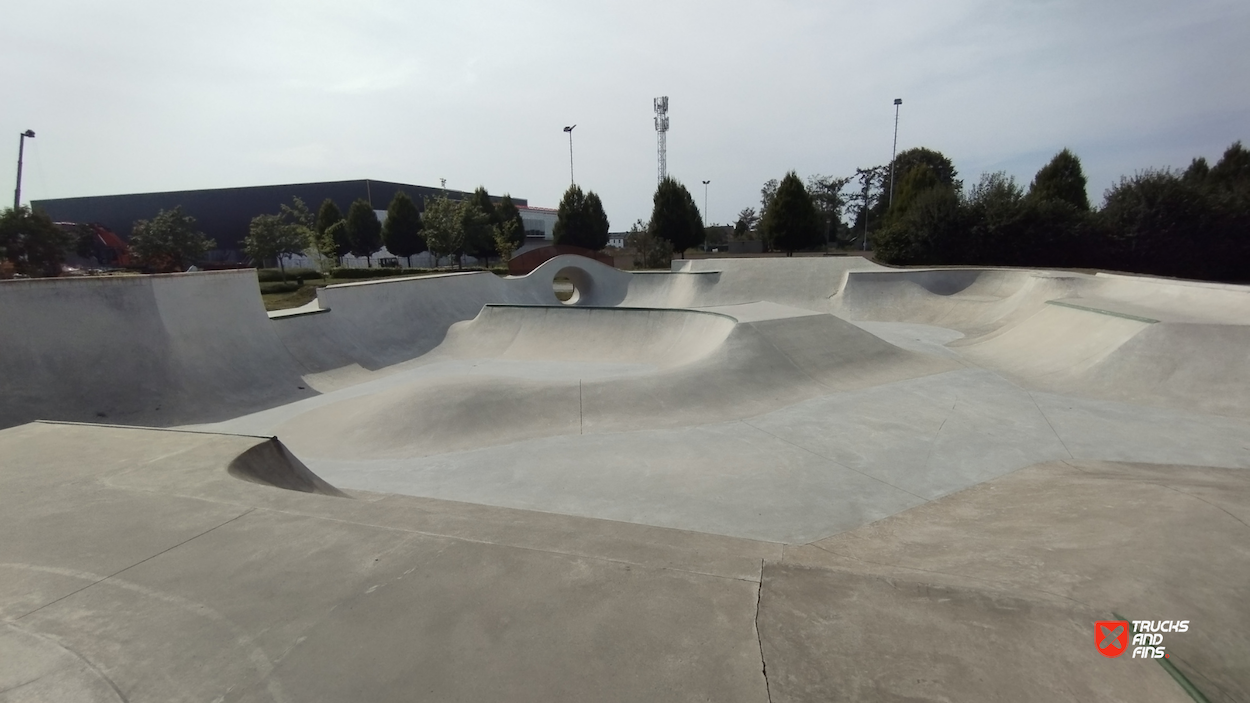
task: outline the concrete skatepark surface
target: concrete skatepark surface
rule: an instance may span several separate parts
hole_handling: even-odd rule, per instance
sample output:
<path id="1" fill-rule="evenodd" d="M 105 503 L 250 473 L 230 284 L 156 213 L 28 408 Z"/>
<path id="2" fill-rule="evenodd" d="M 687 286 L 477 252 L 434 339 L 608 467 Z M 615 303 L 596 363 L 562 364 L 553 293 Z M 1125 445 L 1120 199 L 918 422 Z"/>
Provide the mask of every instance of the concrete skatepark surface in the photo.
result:
<path id="1" fill-rule="evenodd" d="M 1212 701 L 1250 700 L 1250 288 L 1112 275 L 999 269 L 886 269 L 856 257 L 676 261 L 671 272 L 624 273 L 580 257 L 556 257 L 522 278 L 469 273 L 329 286 L 304 308 L 265 315 L 251 271 L 100 280 L 0 282 L 0 337 L 0 524 L 0 700 L 1191 700 L 1157 662 L 1100 656 L 1088 641 L 1096 619 L 1190 619 L 1191 632 L 1168 637 L 1169 660 Z M 573 281 L 569 305 L 554 299 L 554 278 Z"/>

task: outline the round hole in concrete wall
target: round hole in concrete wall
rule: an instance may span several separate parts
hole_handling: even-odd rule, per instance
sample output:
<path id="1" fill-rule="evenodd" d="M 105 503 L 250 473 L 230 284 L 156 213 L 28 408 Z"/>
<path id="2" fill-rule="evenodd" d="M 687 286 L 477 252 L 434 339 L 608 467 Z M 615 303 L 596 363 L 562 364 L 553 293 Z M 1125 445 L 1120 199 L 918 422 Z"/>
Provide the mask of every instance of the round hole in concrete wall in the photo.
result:
<path id="1" fill-rule="evenodd" d="M 593 291 L 593 281 L 587 272 L 577 267 L 566 267 L 556 272 L 552 282 L 553 292 L 557 300 L 567 305 L 589 304 Z"/>
<path id="2" fill-rule="evenodd" d="M 577 294 L 576 288 L 570 279 L 558 275 L 552 281 L 553 292 L 557 300 L 563 303 L 568 304 L 576 298 Z"/>

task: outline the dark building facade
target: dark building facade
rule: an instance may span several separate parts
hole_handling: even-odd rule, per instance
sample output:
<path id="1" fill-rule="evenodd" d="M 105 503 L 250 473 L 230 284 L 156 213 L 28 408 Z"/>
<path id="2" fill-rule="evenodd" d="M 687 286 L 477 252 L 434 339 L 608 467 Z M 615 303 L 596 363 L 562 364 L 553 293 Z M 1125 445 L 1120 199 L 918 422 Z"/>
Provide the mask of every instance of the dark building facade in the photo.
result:
<path id="1" fill-rule="evenodd" d="M 152 219 L 159 211 L 181 206 L 184 212 L 195 218 L 198 228 L 216 242 L 217 251 L 209 255 L 214 260 L 235 261 L 240 259 L 243 239 L 247 235 L 251 219 L 260 214 L 278 214 L 281 204 L 290 204 L 295 196 L 301 198 L 314 214 L 327 198 L 335 202 L 344 215 L 356 198 L 364 198 L 376 210 L 385 210 L 396 193 L 404 190 L 422 210 L 425 199 L 436 197 L 445 191 L 440 188 L 365 179 L 357 180 L 136 194 L 93 196 L 32 201 L 32 207 L 47 213 L 54 221 L 99 224 L 128 241 L 134 221 Z M 448 198 L 456 200 L 468 197 L 469 193 L 447 189 Z M 518 207 L 528 205 L 525 199 L 513 197 Z"/>

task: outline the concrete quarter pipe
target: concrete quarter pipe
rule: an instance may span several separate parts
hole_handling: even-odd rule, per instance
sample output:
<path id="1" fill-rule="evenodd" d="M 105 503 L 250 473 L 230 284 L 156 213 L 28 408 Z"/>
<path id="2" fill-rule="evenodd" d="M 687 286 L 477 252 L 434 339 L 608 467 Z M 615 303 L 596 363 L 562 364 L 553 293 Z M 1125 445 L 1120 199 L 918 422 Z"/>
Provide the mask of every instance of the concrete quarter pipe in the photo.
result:
<path id="1" fill-rule="evenodd" d="M 681 699 L 754 700 L 1179 700 L 1183 692 L 1154 662 L 1108 662 L 1087 645 L 1086 621 L 1111 619 L 1110 610 L 1145 619 L 1188 616 L 1203 635 L 1169 640 L 1176 664 L 1214 701 L 1250 697 L 1250 591 L 1250 290 L 1243 287 L 1068 272 L 980 269 L 889 270 L 857 257 L 681 261 L 669 272 L 624 273 L 582 257 L 558 256 L 521 277 L 466 273 L 329 286 L 307 307 L 265 315 L 251 271 L 109 279 L 0 282 L 0 457 L 0 498 L 6 538 L 0 548 L 0 649 L 26 658 L 0 669 L 0 701 L 12 685 L 34 699 L 211 700 Z M 161 636 L 191 642 L 209 664 L 156 652 Z M 565 305 L 552 292 L 555 277 L 573 281 L 575 296 Z"/>

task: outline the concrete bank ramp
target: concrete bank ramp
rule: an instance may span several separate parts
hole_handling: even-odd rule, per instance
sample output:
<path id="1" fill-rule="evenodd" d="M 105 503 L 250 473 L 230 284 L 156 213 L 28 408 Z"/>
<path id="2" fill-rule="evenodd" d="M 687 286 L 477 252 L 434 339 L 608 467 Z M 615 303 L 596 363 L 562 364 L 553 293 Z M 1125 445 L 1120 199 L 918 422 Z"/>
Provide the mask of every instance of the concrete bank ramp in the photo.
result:
<path id="1" fill-rule="evenodd" d="M 861 256 L 841 256 L 837 257 L 794 257 L 684 260 L 672 262 L 672 272 L 689 276 L 717 274 L 716 285 L 688 304 L 699 306 L 727 305 L 764 301 L 823 312 L 832 311 L 830 298 L 840 290 L 848 273 L 862 271 L 891 271 Z"/>
<path id="2" fill-rule="evenodd" d="M 995 269 L 942 269 L 896 270 L 885 269 L 876 271 L 851 271 L 833 301 L 833 312 L 853 320 L 919 323 L 955 329 L 970 335 L 984 334 L 1030 316 L 1048 300 L 1070 295 L 1079 282 L 1092 276 L 1059 272 Z"/>
<path id="3" fill-rule="evenodd" d="M 961 331 L 965 336 L 946 345 L 965 359 L 1049 391 L 1231 415 L 1250 413 L 1250 288 L 1236 286 L 1113 275 L 998 269 L 851 271 L 836 299 L 836 313 L 854 320 L 917 323 Z"/>
<path id="4" fill-rule="evenodd" d="M 1051 304 L 1044 307 L 1026 320 L 983 337 L 959 340 L 949 345 L 971 361 L 1003 372 L 1045 390 L 1240 417 L 1250 416 L 1250 325 L 1173 322 L 1124 317 L 1110 312 Z"/>
<path id="5" fill-rule="evenodd" d="M 415 358 L 437 347 L 452 324 L 473 318 L 485 304 L 505 302 L 520 303 L 556 302 L 549 283 L 544 298 L 534 286 L 514 285 L 489 272 L 468 272 L 333 285 L 318 290 L 316 306 L 300 313 L 274 316 L 274 328 L 285 347 L 300 363 L 306 373 L 318 373 L 353 365 L 373 370 Z"/>
<path id="6" fill-rule="evenodd" d="M 545 436 L 684 427 L 753 416 L 824 394 L 959 369 L 959 363 L 900 349 L 832 315 L 747 305 L 746 323 L 733 317 L 731 307 L 706 311 L 668 310 L 488 307 L 474 321 L 453 326 L 444 344 L 423 359 L 411 375 L 377 394 L 321 398 L 271 430 L 282 436 L 298 454 L 337 459 L 364 459 L 426 456 Z M 631 365 L 630 373 L 602 374 L 591 363 Z M 770 308 L 776 316 L 760 314 Z M 476 360 L 470 369 L 463 361 Z"/>
<path id="7" fill-rule="evenodd" d="M 452 325 L 443 343 L 427 357 L 431 361 L 452 358 L 647 364 L 659 369 L 680 366 L 706 356 L 722 345 L 737 323 L 731 316 L 710 312 L 676 309 L 566 307 L 562 306 L 512 306 L 486 305 L 473 320 Z"/>
<path id="8" fill-rule="evenodd" d="M 0 281 L 0 376 L 0 428 L 40 419 L 48 419 L 164 426 L 221 420 L 315 395 L 301 379 L 301 369 L 282 347 L 261 304 L 254 270 L 163 275 Z"/>
<path id="9" fill-rule="evenodd" d="M 563 277 L 574 280 L 576 298 L 570 304 L 580 306 L 614 306 L 624 301 L 632 276 L 586 257 L 564 255 L 552 258 L 525 276 L 503 278 L 487 272 L 463 272 L 337 284 L 318 289 L 315 302 L 300 309 L 272 313 L 275 331 L 291 355 L 297 359 L 306 374 L 319 374 L 348 367 L 375 370 L 418 358 L 441 344 L 453 324 L 474 319 L 485 305 L 560 305 L 552 286 L 554 278 Z"/>

